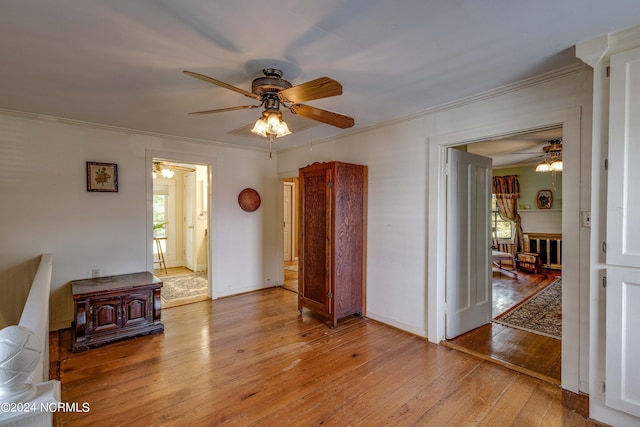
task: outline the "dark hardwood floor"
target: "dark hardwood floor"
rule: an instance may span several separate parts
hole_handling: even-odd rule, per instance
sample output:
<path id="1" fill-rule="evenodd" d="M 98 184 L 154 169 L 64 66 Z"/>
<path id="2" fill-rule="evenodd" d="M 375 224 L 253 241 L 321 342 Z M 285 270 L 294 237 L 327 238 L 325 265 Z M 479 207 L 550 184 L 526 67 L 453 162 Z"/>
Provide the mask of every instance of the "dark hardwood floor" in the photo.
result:
<path id="1" fill-rule="evenodd" d="M 560 340 L 513 328 L 494 323 L 490 323 L 446 342 L 445 345 L 498 363 L 555 384 L 560 384 L 561 378 L 561 344 Z M 494 267 L 493 280 L 493 314 L 494 318 L 547 286 L 562 274 L 558 270 L 544 270 L 539 274 L 506 271 Z"/>
<path id="2" fill-rule="evenodd" d="M 128 425 L 211 426 L 215 425 L 296 426 L 360 426 L 383 425 L 416 426 L 597 425 L 563 405 L 563 392 L 559 387 L 464 353 L 430 343 L 423 339 L 372 320 L 352 317 L 341 320 L 335 329 L 330 329 L 323 320 L 309 310 L 298 313 L 296 294 L 282 288 L 272 289 L 162 310 L 165 333 L 124 340 L 76 354 L 70 354 L 71 338 L 69 329 L 51 333 L 50 341 L 52 374 L 61 380 L 63 402 L 88 402 L 91 411 L 83 413 L 57 412 L 55 422 L 63 426 Z"/>

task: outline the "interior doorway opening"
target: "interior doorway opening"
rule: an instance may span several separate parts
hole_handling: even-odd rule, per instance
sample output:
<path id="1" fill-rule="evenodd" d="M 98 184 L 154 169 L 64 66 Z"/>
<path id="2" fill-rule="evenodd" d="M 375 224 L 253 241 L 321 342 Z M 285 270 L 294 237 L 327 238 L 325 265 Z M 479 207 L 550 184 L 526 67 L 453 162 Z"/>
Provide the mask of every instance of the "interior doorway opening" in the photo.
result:
<path id="1" fill-rule="evenodd" d="M 298 177 L 286 178 L 282 181 L 283 189 L 283 245 L 284 275 L 283 288 L 298 293 Z"/>
<path id="2" fill-rule="evenodd" d="M 514 208 L 521 217 L 523 239 L 519 245 L 513 229 L 515 224 L 502 218 L 498 209 L 492 209 L 488 240 L 491 244 L 491 278 L 492 282 L 491 321 L 446 341 L 445 345 L 489 359 L 556 384 L 561 383 L 562 347 L 561 337 L 562 253 L 562 171 L 548 172 L 535 172 L 540 163 L 549 162 L 548 148 L 551 141 L 562 141 L 562 126 L 549 129 L 476 142 L 454 148 L 492 158 L 494 163 L 492 176 L 516 176 L 520 185 L 520 193 Z M 553 201 L 539 199 L 541 194 L 546 197 L 552 193 Z M 448 277 L 447 290 L 451 284 Z"/>
<path id="3" fill-rule="evenodd" d="M 209 275 L 209 250 L 208 246 L 209 224 L 209 169 L 206 164 L 188 163 L 166 159 L 153 158 L 152 226 L 153 230 L 152 243 L 154 274 L 163 280 L 162 299 L 162 308 L 185 304 L 208 299 L 210 294 Z"/>

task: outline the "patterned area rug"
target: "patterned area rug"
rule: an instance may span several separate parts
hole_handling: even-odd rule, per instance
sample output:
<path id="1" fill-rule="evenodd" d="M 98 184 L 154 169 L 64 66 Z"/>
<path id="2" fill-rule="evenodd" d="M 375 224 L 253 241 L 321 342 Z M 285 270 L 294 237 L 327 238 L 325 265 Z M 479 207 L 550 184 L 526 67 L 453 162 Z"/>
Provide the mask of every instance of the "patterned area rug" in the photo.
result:
<path id="1" fill-rule="evenodd" d="M 559 278 L 551 284 L 512 309 L 496 317 L 493 322 L 554 338 L 561 339 L 562 323 L 562 280 Z"/>
<path id="2" fill-rule="evenodd" d="M 176 276 L 171 276 L 162 278 L 163 284 L 161 291 L 161 296 L 163 300 L 168 301 L 207 294 L 208 281 L 206 272 L 200 272 L 198 273 L 188 274 Z"/>

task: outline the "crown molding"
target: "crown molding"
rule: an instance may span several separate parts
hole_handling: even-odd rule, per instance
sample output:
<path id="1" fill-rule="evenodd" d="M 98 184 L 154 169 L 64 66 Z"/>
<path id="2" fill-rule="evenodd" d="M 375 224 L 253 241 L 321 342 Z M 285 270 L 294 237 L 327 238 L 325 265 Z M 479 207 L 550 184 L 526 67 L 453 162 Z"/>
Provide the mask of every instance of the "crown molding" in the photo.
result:
<path id="1" fill-rule="evenodd" d="M 570 65 L 526 79 L 499 87 L 464 98 L 424 110 L 405 116 L 374 125 L 345 132 L 335 136 L 312 141 L 316 145 L 339 140 L 358 134 L 372 131 L 392 125 L 423 118 L 427 116 L 441 112 L 458 108 L 477 102 L 493 98 L 509 93 L 514 92 L 561 78 L 577 74 L 586 71 L 593 71 L 590 67 L 580 62 L 576 62 Z M 306 146 L 302 144 L 277 151 L 283 153 L 296 150 Z"/>
<path id="2" fill-rule="evenodd" d="M 97 123 L 59 117 L 4 108 L 0 108 L 0 115 L 22 118 L 26 119 L 50 122 L 96 129 L 131 134 L 148 136 L 182 142 L 188 142 L 207 145 L 212 145 L 223 148 L 230 148 L 254 151 L 268 152 L 268 148 L 262 148 L 250 146 L 245 146 L 203 139 L 153 132 Z"/>

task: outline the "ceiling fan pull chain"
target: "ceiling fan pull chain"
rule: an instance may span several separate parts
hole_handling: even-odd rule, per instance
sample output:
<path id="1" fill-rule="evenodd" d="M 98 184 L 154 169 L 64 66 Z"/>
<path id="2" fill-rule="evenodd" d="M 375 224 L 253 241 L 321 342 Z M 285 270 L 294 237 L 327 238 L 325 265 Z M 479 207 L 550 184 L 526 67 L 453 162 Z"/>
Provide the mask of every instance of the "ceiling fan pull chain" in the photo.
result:
<path id="1" fill-rule="evenodd" d="M 269 157 L 272 158 L 272 150 L 273 138 L 273 134 L 269 134 Z"/>

